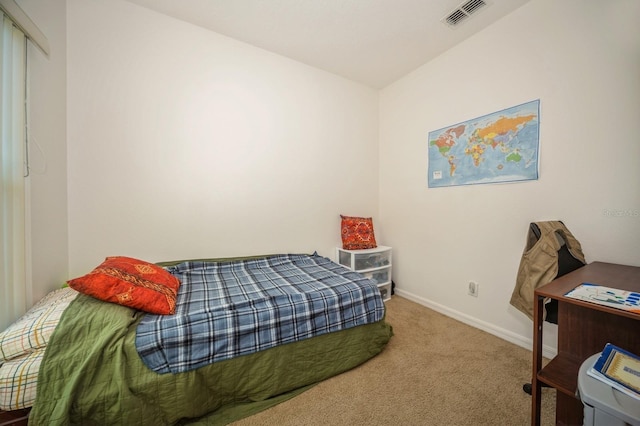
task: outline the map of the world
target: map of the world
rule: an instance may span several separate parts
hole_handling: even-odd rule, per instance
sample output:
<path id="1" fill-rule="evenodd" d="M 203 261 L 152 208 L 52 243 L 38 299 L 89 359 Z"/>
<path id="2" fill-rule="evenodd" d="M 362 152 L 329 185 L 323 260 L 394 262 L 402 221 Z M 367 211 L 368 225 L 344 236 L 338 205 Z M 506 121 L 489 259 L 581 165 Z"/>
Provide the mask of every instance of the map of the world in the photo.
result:
<path id="1" fill-rule="evenodd" d="M 539 125 L 539 100 L 529 102 L 441 129 L 429 132 L 428 167 L 428 187 L 436 187 L 534 180 L 538 178 Z"/>

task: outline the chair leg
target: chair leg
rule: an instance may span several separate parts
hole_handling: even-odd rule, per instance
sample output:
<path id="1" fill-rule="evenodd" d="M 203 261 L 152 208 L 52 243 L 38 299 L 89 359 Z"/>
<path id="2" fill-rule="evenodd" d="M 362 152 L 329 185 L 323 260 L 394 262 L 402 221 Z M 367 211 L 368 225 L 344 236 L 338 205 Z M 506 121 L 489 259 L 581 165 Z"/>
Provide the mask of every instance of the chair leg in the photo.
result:
<path id="1" fill-rule="evenodd" d="M 532 383 L 527 383 L 523 385 L 523 391 L 528 394 L 531 395 L 532 393 Z M 550 386 L 544 383 L 541 383 L 541 386 L 544 387 L 550 387 Z"/>

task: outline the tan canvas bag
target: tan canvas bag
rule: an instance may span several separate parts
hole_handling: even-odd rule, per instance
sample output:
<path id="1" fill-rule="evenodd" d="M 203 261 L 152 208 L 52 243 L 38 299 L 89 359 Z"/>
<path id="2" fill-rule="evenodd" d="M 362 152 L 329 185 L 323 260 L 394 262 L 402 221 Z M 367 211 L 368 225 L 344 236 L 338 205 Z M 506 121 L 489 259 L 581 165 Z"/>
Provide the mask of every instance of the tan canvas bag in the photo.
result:
<path id="1" fill-rule="evenodd" d="M 512 305 L 532 319 L 534 310 L 534 293 L 535 289 L 552 281 L 558 275 L 558 251 L 565 243 L 571 255 L 582 263 L 586 263 L 580 243 L 561 221 L 546 221 L 544 222 L 534 222 L 540 230 L 540 238 L 535 235 L 530 227 L 527 237 L 527 242 L 520 263 L 515 287 L 510 301 Z"/>

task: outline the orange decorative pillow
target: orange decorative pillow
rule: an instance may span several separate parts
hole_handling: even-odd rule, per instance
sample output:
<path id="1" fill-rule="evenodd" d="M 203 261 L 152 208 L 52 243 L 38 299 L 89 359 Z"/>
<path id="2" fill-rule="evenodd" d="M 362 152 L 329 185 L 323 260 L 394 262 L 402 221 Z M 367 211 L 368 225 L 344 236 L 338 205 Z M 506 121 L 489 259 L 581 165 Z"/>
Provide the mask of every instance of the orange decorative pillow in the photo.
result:
<path id="1" fill-rule="evenodd" d="M 180 285 L 179 280 L 161 267 L 144 261 L 127 257 L 117 256 L 115 257 L 107 257 L 104 262 L 87 275 L 68 281 L 70 287 L 80 292 L 98 299 L 156 314 L 174 314 L 177 292 Z"/>
<path id="2" fill-rule="evenodd" d="M 374 233 L 372 218 L 357 217 L 353 217 L 341 215 L 341 234 L 343 245 L 343 249 L 352 250 L 376 248 L 377 246 Z"/>

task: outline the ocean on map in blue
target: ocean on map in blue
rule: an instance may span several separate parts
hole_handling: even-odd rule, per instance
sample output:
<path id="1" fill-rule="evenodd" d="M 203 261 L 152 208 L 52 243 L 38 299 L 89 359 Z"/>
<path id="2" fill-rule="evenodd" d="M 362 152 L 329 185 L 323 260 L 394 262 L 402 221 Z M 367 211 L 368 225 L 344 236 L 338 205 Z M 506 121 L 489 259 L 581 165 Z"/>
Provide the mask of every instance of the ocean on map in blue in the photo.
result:
<path id="1" fill-rule="evenodd" d="M 539 99 L 429 132 L 428 137 L 428 184 L 429 188 L 477 184 L 516 182 L 538 179 L 539 131 Z"/>

